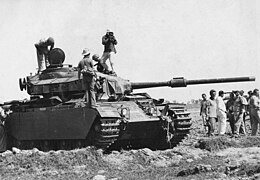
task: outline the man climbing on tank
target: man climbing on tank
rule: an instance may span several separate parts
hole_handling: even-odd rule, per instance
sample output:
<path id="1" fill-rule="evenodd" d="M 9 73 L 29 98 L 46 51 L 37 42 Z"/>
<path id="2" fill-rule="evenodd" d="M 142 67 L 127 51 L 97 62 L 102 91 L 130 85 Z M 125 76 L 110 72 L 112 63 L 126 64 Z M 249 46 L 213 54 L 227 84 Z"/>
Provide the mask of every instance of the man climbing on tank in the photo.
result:
<path id="1" fill-rule="evenodd" d="M 47 38 L 49 39 L 42 39 L 37 43 L 35 45 L 37 51 L 38 67 L 38 73 L 42 72 L 46 67 L 48 67 L 50 63 L 49 64 L 48 58 L 49 52 L 53 49 L 54 45 L 54 39 L 51 37 Z M 44 66 L 45 63 L 45 67 Z"/>
<path id="2" fill-rule="evenodd" d="M 105 34 L 102 38 L 102 43 L 104 46 L 104 50 L 103 54 L 101 58 L 101 63 L 105 70 L 110 71 L 106 63 L 107 59 L 109 59 L 111 67 L 111 73 L 114 73 L 112 58 L 116 53 L 115 45 L 117 45 L 117 40 L 116 40 L 113 32 L 109 30 L 107 30 L 106 35 Z"/>
<path id="3" fill-rule="evenodd" d="M 96 66 L 97 71 L 103 73 L 107 72 L 106 71 L 102 64 L 101 63 L 101 59 L 98 54 L 94 54 L 92 57 L 92 59 L 97 63 L 93 66 Z"/>
<path id="4" fill-rule="evenodd" d="M 92 60 L 90 57 L 90 52 L 88 49 L 84 49 L 82 53 L 83 57 L 83 59 L 79 62 L 78 67 L 78 79 L 80 80 L 81 73 L 83 75 L 83 79 L 84 87 L 86 91 L 85 95 L 85 99 L 87 104 L 90 108 L 97 108 L 96 101 L 94 89 L 95 85 L 95 79 L 94 65 Z"/>
<path id="5" fill-rule="evenodd" d="M 105 74 L 110 74 L 110 71 L 106 70 L 101 63 L 101 59 L 98 54 L 94 54 L 92 57 L 92 59 L 97 63 L 93 66 L 96 66 L 97 71 Z"/>
<path id="6" fill-rule="evenodd" d="M 6 151 L 7 147 L 7 137 L 4 125 L 5 123 L 6 117 L 11 113 L 13 112 L 8 108 L 3 108 L 4 103 L 2 102 L 0 102 L 0 153 Z"/>

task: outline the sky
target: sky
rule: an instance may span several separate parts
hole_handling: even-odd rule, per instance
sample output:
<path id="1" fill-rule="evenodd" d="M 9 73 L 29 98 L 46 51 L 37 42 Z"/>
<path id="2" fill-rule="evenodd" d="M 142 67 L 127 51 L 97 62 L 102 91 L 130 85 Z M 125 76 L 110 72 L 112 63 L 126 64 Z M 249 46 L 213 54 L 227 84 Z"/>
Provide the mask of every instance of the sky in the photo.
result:
<path id="1" fill-rule="evenodd" d="M 43 38 L 53 37 L 55 41 L 55 46 L 64 50 L 66 57 L 64 63 L 76 66 L 82 57 L 81 53 L 84 48 L 89 48 L 93 54 L 102 55 L 103 49 L 101 38 L 108 28 L 113 31 L 118 42 L 116 48 L 118 52 L 114 59 L 114 68 L 118 75 L 133 82 L 156 81 L 167 81 L 174 77 L 183 77 L 187 79 L 221 78 L 225 77 L 256 76 L 256 82 L 249 82 L 221 84 L 189 86 L 185 88 L 177 88 L 173 89 L 169 87 L 143 89 L 135 92 L 148 92 L 152 97 L 185 102 L 191 99 L 199 99 L 202 93 L 208 94 L 211 89 L 228 91 L 242 89 L 246 92 L 255 88 L 260 88 L 259 58 L 260 20 L 260 2 L 256 0 L 105 0 L 21 0 L 0 0 L 0 51 L 1 55 L 0 76 L 0 101 L 29 98 L 29 95 L 24 91 L 20 91 L 18 80 L 27 76 L 31 73 L 35 74 L 37 70 L 36 50 L 34 44 Z"/>

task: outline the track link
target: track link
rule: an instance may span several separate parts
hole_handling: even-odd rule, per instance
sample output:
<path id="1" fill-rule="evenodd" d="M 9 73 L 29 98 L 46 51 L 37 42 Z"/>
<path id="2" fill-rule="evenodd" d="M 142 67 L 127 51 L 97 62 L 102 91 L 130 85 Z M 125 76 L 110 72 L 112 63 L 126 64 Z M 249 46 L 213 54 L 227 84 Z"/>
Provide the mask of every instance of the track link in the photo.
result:
<path id="1" fill-rule="evenodd" d="M 169 113 L 172 114 L 171 117 L 173 121 L 174 131 L 173 136 L 170 141 L 171 145 L 171 146 L 175 146 L 179 144 L 189 133 L 189 132 L 191 129 L 191 124 L 192 126 L 191 120 L 190 113 L 186 111 L 185 107 L 184 106 L 181 106 L 177 107 L 170 107 L 169 109 Z"/>
<path id="2" fill-rule="evenodd" d="M 100 121 L 101 122 L 94 127 L 97 134 L 97 135 L 95 138 L 95 143 L 94 145 L 98 148 L 104 149 L 105 150 L 107 149 L 118 139 L 120 130 L 120 120 L 117 118 L 101 118 Z"/>

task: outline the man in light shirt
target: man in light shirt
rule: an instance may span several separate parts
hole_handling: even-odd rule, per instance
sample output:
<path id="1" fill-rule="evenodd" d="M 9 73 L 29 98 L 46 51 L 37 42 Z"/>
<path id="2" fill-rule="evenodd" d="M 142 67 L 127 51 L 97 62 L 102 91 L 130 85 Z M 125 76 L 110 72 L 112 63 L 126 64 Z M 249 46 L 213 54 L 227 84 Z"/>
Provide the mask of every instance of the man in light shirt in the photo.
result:
<path id="1" fill-rule="evenodd" d="M 226 113 L 227 113 L 225 104 L 223 99 L 224 97 L 224 93 L 223 91 L 219 91 L 219 95 L 216 99 L 217 107 L 217 111 L 218 127 L 218 131 L 219 135 L 224 135 L 226 131 Z"/>
<path id="2" fill-rule="evenodd" d="M 253 92 L 253 94 L 251 98 L 250 99 L 249 104 L 250 108 L 250 112 L 252 120 L 251 119 L 252 123 L 252 131 L 251 135 L 254 136 L 257 134 L 258 126 L 258 125 L 260 122 L 260 105 L 259 90 L 257 89 L 256 88 Z"/>
<path id="3" fill-rule="evenodd" d="M 243 120 L 245 131 L 245 132 L 246 133 L 247 133 L 245 121 L 246 115 L 246 113 L 248 109 L 248 102 L 246 98 L 244 96 L 244 91 L 242 90 L 239 91 L 241 98 L 242 102 L 245 106 L 245 112 L 243 114 Z M 239 133 L 243 134 L 243 130 L 242 126 L 241 125 L 239 132 Z M 243 135 L 247 135 L 245 134 Z"/>
<path id="4" fill-rule="evenodd" d="M 217 112 L 216 107 L 217 109 L 216 100 L 216 92 L 215 90 L 211 90 L 210 93 L 210 97 L 207 102 L 207 106 L 206 111 L 208 123 L 208 136 L 214 136 L 215 126 L 216 121 L 217 117 Z"/>

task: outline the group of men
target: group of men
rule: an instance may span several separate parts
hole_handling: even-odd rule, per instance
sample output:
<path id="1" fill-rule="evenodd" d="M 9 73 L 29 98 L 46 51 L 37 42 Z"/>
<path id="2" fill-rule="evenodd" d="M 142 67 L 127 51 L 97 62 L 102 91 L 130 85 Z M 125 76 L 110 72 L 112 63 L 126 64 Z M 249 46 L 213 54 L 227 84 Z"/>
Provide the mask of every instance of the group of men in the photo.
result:
<path id="1" fill-rule="evenodd" d="M 241 135 L 246 135 L 249 133 L 246 131 L 245 122 L 246 116 L 249 115 L 251 127 L 251 135 L 254 136 L 257 134 L 258 126 L 260 122 L 260 103 L 259 90 L 255 89 L 253 92 L 249 91 L 248 94 L 248 98 L 244 97 L 244 90 L 239 91 L 237 90 L 231 92 L 227 102 L 224 101 L 225 92 L 221 91 L 218 92 L 218 97 L 216 97 L 216 91 L 211 89 L 210 93 L 210 97 L 208 100 L 206 94 L 202 93 L 202 97 L 200 113 L 202 117 L 203 123 L 205 127 L 209 127 L 208 128 L 207 136 L 215 136 L 216 122 L 218 122 L 218 135 L 223 135 L 226 133 L 227 125 L 227 120 L 228 118 L 232 134 L 235 138 Z"/>
<path id="2" fill-rule="evenodd" d="M 104 49 L 103 54 L 101 58 L 96 54 L 93 55 L 91 60 L 90 56 L 90 52 L 89 49 L 85 48 L 82 53 L 83 57 L 83 59 L 79 62 L 78 67 L 78 79 L 80 79 L 81 75 L 83 76 L 83 80 L 85 89 L 86 89 L 85 98 L 88 105 L 92 108 L 96 108 L 96 102 L 94 90 L 95 82 L 95 77 L 96 75 L 94 70 L 94 66 L 97 66 L 97 71 L 107 74 L 115 74 L 112 61 L 112 57 L 116 54 L 116 50 L 115 45 L 117 45 L 117 41 L 115 37 L 113 32 L 109 30 L 108 29 L 106 33 L 102 38 L 102 44 L 104 45 Z M 48 37 L 50 38 L 40 40 L 39 42 L 35 44 L 35 45 L 37 51 L 38 67 L 38 73 L 40 73 L 46 68 L 50 65 L 48 58 L 50 52 L 54 47 L 54 40 L 52 37 Z M 106 63 L 106 62 L 108 59 L 110 63 L 111 71 Z M 94 65 L 93 60 L 97 62 L 98 63 Z"/>
<path id="3" fill-rule="evenodd" d="M 108 29 L 106 33 L 102 38 L 102 43 L 104 46 L 104 50 L 103 54 L 101 58 L 100 59 L 98 54 L 93 55 L 92 59 L 97 62 L 99 62 L 95 65 L 98 66 L 97 70 L 104 73 L 114 73 L 112 58 L 117 51 L 116 50 L 115 45 L 117 45 L 117 41 L 112 31 Z M 35 43 L 35 45 L 37 52 L 38 68 L 38 72 L 40 73 L 46 68 L 50 65 L 49 59 L 49 55 L 50 51 L 54 48 L 54 38 L 50 37 L 46 39 L 41 39 L 39 42 Z M 109 58 L 111 69 L 111 71 L 106 63 L 106 62 Z M 85 54 L 82 53 L 83 57 Z"/>

